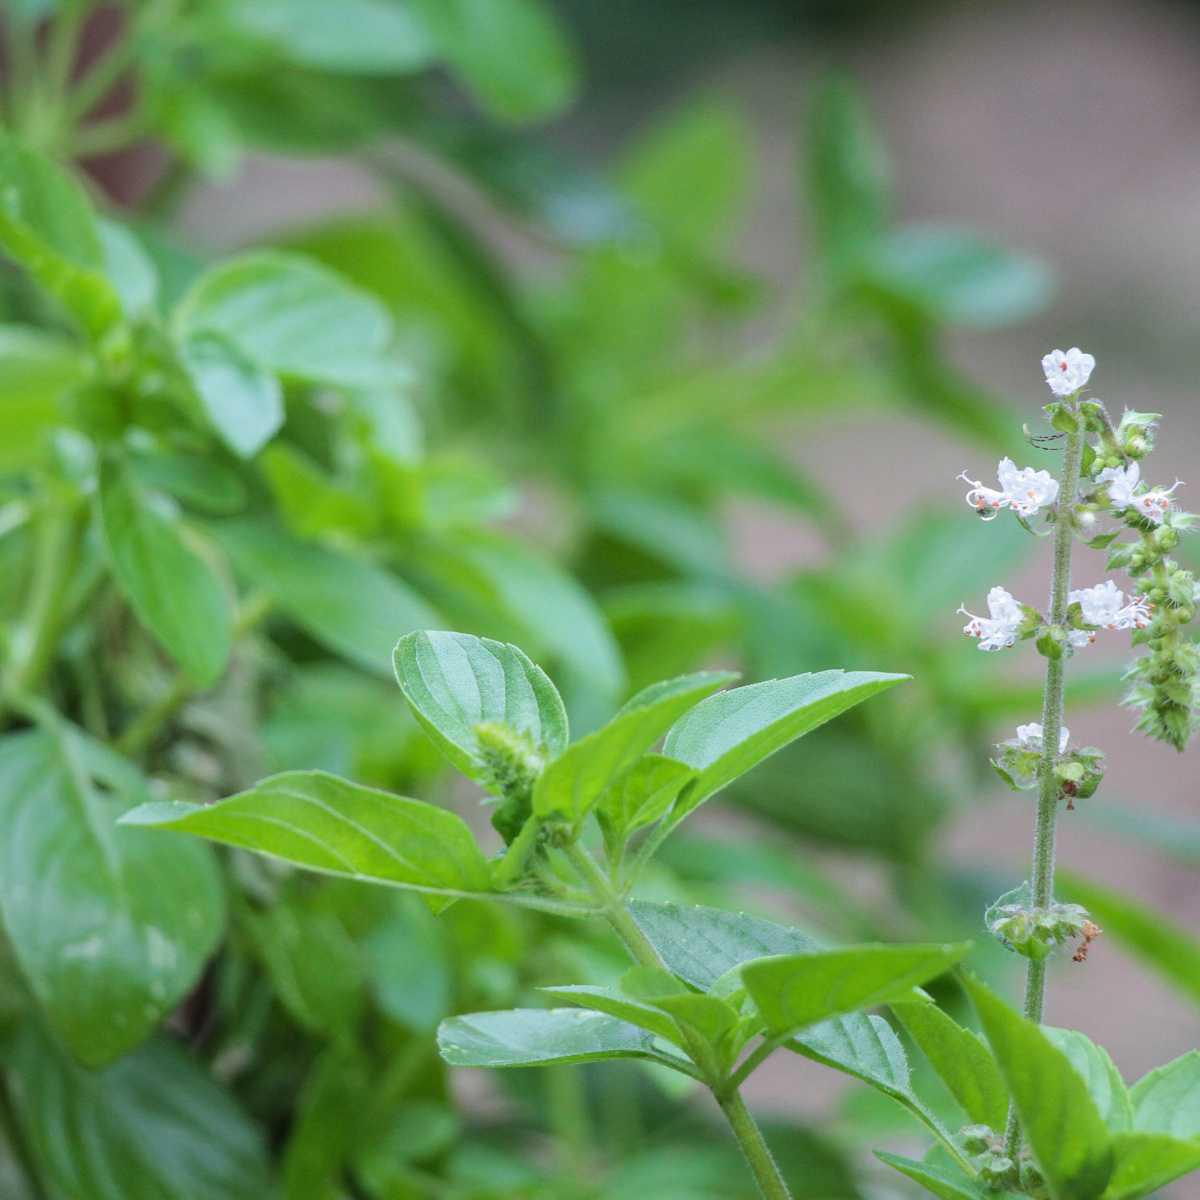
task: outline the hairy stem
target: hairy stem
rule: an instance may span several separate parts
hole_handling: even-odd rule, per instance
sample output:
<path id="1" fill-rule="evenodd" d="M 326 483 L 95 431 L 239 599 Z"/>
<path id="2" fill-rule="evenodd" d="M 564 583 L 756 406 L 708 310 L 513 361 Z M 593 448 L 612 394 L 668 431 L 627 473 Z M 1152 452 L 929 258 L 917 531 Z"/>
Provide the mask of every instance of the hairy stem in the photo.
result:
<path id="1" fill-rule="evenodd" d="M 1042 711 L 1042 753 L 1039 769 L 1039 785 L 1031 886 L 1031 905 L 1042 909 L 1053 902 L 1056 828 L 1059 788 L 1054 773 L 1063 723 L 1065 654 L 1047 658 Z M 1072 507 L 1078 486 L 1083 440 L 1082 428 L 1067 434 L 1063 457 L 1053 549 L 1053 576 L 1048 621 L 1051 626 L 1064 626 L 1067 615 L 1073 533 Z M 1043 1018 L 1046 981 L 1046 961 L 1029 960 L 1023 1007 L 1025 1017 L 1038 1024 Z M 1015 1109 L 1010 1107 L 1006 1135 L 1007 1152 L 1015 1162 L 1022 1136 Z"/>
<path id="2" fill-rule="evenodd" d="M 640 965 L 662 969 L 664 964 L 658 953 L 637 924 L 602 868 L 582 846 L 574 842 L 565 847 L 566 855 L 603 910 L 605 916 L 632 956 Z M 725 1086 L 709 1085 L 725 1116 L 765 1200 L 791 1200 L 790 1192 L 754 1119 L 737 1089 L 726 1082 Z M 710 1077 L 708 1048 L 696 1039 L 689 1039 L 689 1050 L 696 1065 Z"/>

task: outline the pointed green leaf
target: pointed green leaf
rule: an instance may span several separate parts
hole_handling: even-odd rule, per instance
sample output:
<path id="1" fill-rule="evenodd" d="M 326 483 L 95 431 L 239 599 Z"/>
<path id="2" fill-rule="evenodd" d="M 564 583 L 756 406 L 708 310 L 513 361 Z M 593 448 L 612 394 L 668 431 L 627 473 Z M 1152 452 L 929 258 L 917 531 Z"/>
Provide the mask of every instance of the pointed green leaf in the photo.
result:
<path id="1" fill-rule="evenodd" d="M 874 1154 L 878 1159 L 923 1187 L 930 1193 L 944 1200 L 1005 1200 L 1011 1193 L 1001 1193 L 989 1188 L 977 1178 L 973 1178 L 958 1169 L 927 1162 L 921 1162 L 875 1149 Z"/>
<path id="2" fill-rule="evenodd" d="M 79 346 L 66 338 L 34 327 L 0 324 L 0 472 L 27 467 L 40 456 L 51 430 L 64 421 L 61 399 L 71 386 L 83 378 L 87 369 L 87 358 Z"/>
<path id="3" fill-rule="evenodd" d="M 1192 1050 L 1172 1061 L 1149 1072 L 1133 1086 L 1130 1093 L 1133 1109 L 1132 1128 L 1140 1132 L 1168 1134 L 1179 1139 L 1200 1139 L 1200 1051 Z"/>
<path id="4" fill-rule="evenodd" d="M 874 695 L 910 678 L 905 675 L 833 670 L 744 686 L 709 697 L 685 714 L 669 731 L 662 752 L 697 769 L 699 777 L 672 818 L 674 823 L 726 785 L 796 739 Z"/>
<path id="5" fill-rule="evenodd" d="M 104 275 L 105 257 L 93 210 L 82 188 L 59 167 L 6 132 L 0 131 L 0 248 L 28 272 L 37 284 L 79 322 L 93 339 L 98 339 L 121 321 L 121 300 Z"/>
<path id="6" fill-rule="evenodd" d="M 154 1040 L 98 1073 L 81 1069 L 60 1053 L 51 1041 L 27 1024 L 16 1039 L 5 1064 L 15 1110 L 27 1146 L 49 1196 L 93 1200 L 197 1200 L 202 1196 L 229 1200 L 257 1200 L 273 1194 L 263 1134 L 204 1069 L 168 1039 Z M 111 1016 L 127 1010 L 114 1007 Z"/>
<path id="7" fill-rule="evenodd" d="M 502 121 L 521 122 L 545 119 L 558 113 L 573 99 L 578 87 L 578 67 L 572 48 L 561 27 L 553 7 L 544 0 L 410 0 L 406 7 L 421 21 L 449 66 L 484 109 Z"/>
<path id="8" fill-rule="evenodd" d="M 883 233 L 890 207 L 890 167 L 861 97 L 848 80 L 834 77 L 825 83 L 814 98 L 807 140 L 807 190 L 812 219 L 822 251 L 834 265 L 843 268 Z"/>
<path id="9" fill-rule="evenodd" d="M 942 1079 L 971 1121 L 998 1129 L 1003 1128 L 1007 1119 L 1008 1093 L 999 1069 L 987 1046 L 972 1032 L 962 1027 L 929 998 L 892 1002 L 892 1011 Z"/>
<path id="10" fill-rule="evenodd" d="M 222 884 L 208 848 L 181 842 L 168 844 L 137 829 L 118 828 L 116 818 L 129 806 L 149 799 L 145 780 L 132 764 L 66 725 L 54 730 L 13 734 L 0 740 L 0 829 L 0 909 L 15 955 L 52 1029 L 81 1061 L 93 1066 L 109 1062 L 139 1044 L 194 985 L 225 923 Z"/>
<path id="11" fill-rule="evenodd" d="M 388 355 L 393 330 L 387 310 L 377 299 L 347 283 L 339 275 L 302 256 L 272 251 L 261 251 L 243 255 L 210 269 L 198 279 L 180 303 L 175 315 L 176 328 L 185 340 L 199 334 L 216 334 L 234 345 L 246 359 L 264 369 L 304 381 L 351 387 L 367 387 L 405 378 L 406 374 Z"/>
<path id="12" fill-rule="evenodd" d="M 387 676 L 397 636 L 409 631 L 437 624 L 436 612 L 401 579 L 367 560 L 295 538 L 273 525 L 252 518 L 211 523 L 210 528 L 232 560 L 239 574 L 268 596 L 290 618 L 323 645 L 376 675 Z"/>
<path id="13" fill-rule="evenodd" d="M 543 987 L 539 989 L 553 999 L 578 1007 L 606 1014 L 638 1027 L 677 1044 L 682 1042 L 679 1029 L 673 1018 L 651 1004 L 624 994 L 619 988 L 582 985 L 565 985 L 554 987 Z"/>
<path id="14" fill-rule="evenodd" d="M 104 272 L 118 294 L 127 317 L 132 320 L 153 313 L 158 293 L 158 276 L 154 263 L 138 238 L 128 227 L 102 217 L 97 223 L 97 231 L 100 239 L 104 264 Z"/>
<path id="15" fill-rule="evenodd" d="M 524 1009 L 479 1013 L 447 1018 L 438 1028 L 438 1045 L 442 1058 L 452 1066 L 503 1068 L 580 1063 L 625 1057 L 658 1058 L 653 1052 L 651 1033 L 608 1015 L 577 1008 L 563 1009 Z"/>
<path id="16" fill-rule="evenodd" d="M 1103 1195 L 1112 1170 L 1112 1155 L 1108 1132 L 1085 1084 L 1066 1055 L 1054 1045 L 1041 1029 L 1012 1010 L 982 983 L 968 977 L 967 986 L 1018 1113 L 1027 1140 L 1055 1200 L 1086 1200 Z"/>
<path id="17" fill-rule="evenodd" d="M 1123 1132 L 1133 1128 L 1133 1109 L 1129 1092 L 1119 1072 L 1107 1051 L 1096 1045 L 1084 1034 L 1078 1031 L 1043 1026 L 1042 1031 L 1052 1044 L 1063 1052 L 1084 1081 L 1094 1104 L 1111 1132 Z"/>
<path id="18" fill-rule="evenodd" d="M 800 931 L 768 920 L 717 908 L 635 900 L 628 905 L 631 915 L 672 973 L 704 991 L 710 990 L 717 980 L 739 965 L 764 956 L 802 953 L 819 948 L 816 941 Z"/>
<path id="19" fill-rule="evenodd" d="M 99 489 L 100 517 L 118 585 L 139 618 L 197 686 L 206 687 L 215 682 L 224 671 L 232 647 L 232 611 L 226 589 L 209 563 L 188 544 L 178 523 L 159 512 L 136 485 L 127 469 L 110 461 L 102 464 Z"/>
<path id="20" fill-rule="evenodd" d="M 626 835 L 655 822 L 667 813 L 684 787 L 695 777 L 694 768 L 657 754 L 646 754 L 636 762 L 601 795 L 598 812 L 619 835 Z"/>
<path id="21" fill-rule="evenodd" d="M 631 915 L 671 971 L 693 985 L 708 991 L 725 974 L 742 964 L 765 955 L 802 953 L 817 948 L 817 943 L 803 932 L 768 920 L 714 908 L 634 901 L 630 905 Z M 812 1060 L 856 1078 L 904 1106 L 939 1138 L 948 1141 L 950 1137 L 912 1089 L 904 1047 L 886 1020 L 874 1015 L 852 1013 L 821 1022 L 787 1041 L 785 1047 Z"/>
<path id="22" fill-rule="evenodd" d="M 204 419 L 234 453 L 243 458 L 251 458 L 271 439 L 283 424 L 284 412 L 282 389 L 275 376 L 249 359 L 235 343 L 221 333 L 205 330 L 187 336 L 179 349 L 180 358 Z"/>
<path id="23" fill-rule="evenodd" d="M 560 696 L 545 673 L 516 646 L 459 633 L 427 630 L 405 635 L 394 648 L 394 668 L 399 687 L 419 721 L 452 764 L 470 777 L 487 783 L 489 776 L 474 729 L 479 723 L 497 723 L 525 736 L 543 757 L 554 758 L 565 750 L 569 737 L 566 713 Z"/>
<path id="24" fill-rule="evenodd" d="M 1200 1168 L 1200 1141 L 1180 1140 L 1164 1134 L 1141 1132 L 1127 1132 L 1114 1135 L 1112 1144 L 1114 1160 L 1113 1173 L 1102 1200 L 1134 1200 L 1155 1195 L 1161 1187 Z"/>
<path id="25" fill-rule="evenodd" d="M 543 816 L 560 815 L 576 822 L 586 814 L 606 790 L 688 710 L 735 676 L 727 672 L 703 672 L 654 684 L 635 695 L 605 726 L 575 743 L 548 766 L 539 779 L 534 790 L 534 811 Z"/>
<path id="26" fill-rule="evenodd" d="M 319 771 L 291 771 L 268 777 L 250 789 L 208 806 L 177 802 L 150 802 L 124 816 L 122 824 L 178 830 L 258 852 L 320 872 L 408 888 L 435 896 L 475 895 L 490 890 L 487 865 L 468 827 L 456 814 L 413 799 L 362 786 Z"/>
<path id="27" fill-rule="evenodd" d="M 777 1036 L 812 1025 L 823 1020 L 904 997 L 912 987 L 928 981 L 958 962 L 969 949 L 969 943 L 938 945 L 861 945 L 757 959 L 743 965 L 740 974 L 769 1032 Z"/>

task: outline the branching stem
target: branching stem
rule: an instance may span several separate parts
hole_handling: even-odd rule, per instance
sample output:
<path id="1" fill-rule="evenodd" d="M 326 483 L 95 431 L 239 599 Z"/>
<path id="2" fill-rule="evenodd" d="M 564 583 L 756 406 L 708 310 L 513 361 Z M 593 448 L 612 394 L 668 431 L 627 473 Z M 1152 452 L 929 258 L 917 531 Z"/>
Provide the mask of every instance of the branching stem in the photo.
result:
<path id="1" fill-rule="evenodd" d="M 687 1039 L 693 1060 L 707 1078 L 707 1082 L 728 1122 L 765 1200 L 791 1200 L 791 1194 L 754 1119 L 736 1087 L 714 1079 L 708 1061 L 711 1057 L 705 1044 L 698 1039 Z M 591 855 L 576 841 L 564 847 L 565 854 L 602 908 L 605 916 L 636 962 L 644 966 L 663 969 L 664 963 L 629 911 L 622 896 L 615 890 L 606 873 Z"/>

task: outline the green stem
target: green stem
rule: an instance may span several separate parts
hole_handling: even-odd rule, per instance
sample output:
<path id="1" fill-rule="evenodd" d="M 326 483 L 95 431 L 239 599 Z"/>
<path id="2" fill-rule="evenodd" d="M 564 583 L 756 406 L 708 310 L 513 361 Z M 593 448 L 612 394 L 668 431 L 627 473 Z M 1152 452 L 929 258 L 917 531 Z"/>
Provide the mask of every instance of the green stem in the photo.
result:
<path id="1" fill-rule="evenodd" d="M 72 124 L 86 117 L 97 104 L 108 96 L 123 75 L 134 63 L 139 44 L 132 28 L 119 33 L 113 43 L 87 70 L 78 80 L 70 94 L 67 106 L 67 117 Z"/>
<path id="2" fill-rule="evenodd" d="M 123 754 L 137 756 L 145 752 L 157 738 L 161 730 L 196 693 L 200 689 L 182 672 L 178 672 L 172 682 L 159 698 L 145 708 L 122 733 L 116 742 L 116 748 Z M 234 622 L 233 635 L 235 642 L 261 622 L 270 611 L 271 599 L 263 593 L 252 593 L 241 607 Z"/>
<path id="3" fill-rule="evenodd" d="M 717 1099 L 730 1125 L 765 1200 L 790 1200 L 790 1192 L 753 1117 L 747 1108 L 739 1092 L 732 1090 Z"/>
<path id="4" fill-rule="evenodd" d="M 774 1161 L 758 1127 L 735 1086 L 713 1082 L 708 1066 L 711 1056 L 702 1042 L 689 1038 L 689 1053 L 708 1079 L 708 1083 L 735 1136 L 765 1200 L 791 1200 L 788 1188 Z M 575 841 L 564 847 L 564 852 L 602 908 L 605 916 L 636 962 L 643 966 L 664 969 L 665 965 L 658 953 L 632 917 L 622 897 L 613 887 L 606 873 L 589 853 Z"/>
<path id="5" fill-rule="evenodd" d="M 14 648 L 13 658 L 4 680 L 4 692 L 26 693 L 36 690 L 53 661 L 61 628 L 64 605 L 78 558 L 86 511 L 79 498 L 73 495 L 51 499 L 46 510 L 41 513 L 37 528 L 33 577 L 25 614 Z"/>
<path id="6" fill-rule="evenodd" d="M 1042 711 L 1042 755 L 1039 767 L 1039 788 L 1031 886 L 1031 906 L 1043 909 L 1053 902 L 1056 828 L 1060 787 L 1054 773 L 1063 721 L 1065 654 L 1056 657 L 1047 657 Z M 1078 487 L 1083 440 L 1082 429 L 1067 433 L 1060 479 L 1058 514 L 1053 547 L 1053 576 L 1048 621 L 1051 626 L 1064 627 L 1067 615 L 1074 525 L 1072 509 Z M 1030 960 L 1027 971 L 1023 1010 L 1026 1019 L 1040 1024 L 1043 1015 L 1046 983 L 1046 961 Z M 1007 1154 L 1015 1160 L 1020 1148 L 1022 1135 L 1015 1107 L 1010 1107 L 1006 1135 Z"/>

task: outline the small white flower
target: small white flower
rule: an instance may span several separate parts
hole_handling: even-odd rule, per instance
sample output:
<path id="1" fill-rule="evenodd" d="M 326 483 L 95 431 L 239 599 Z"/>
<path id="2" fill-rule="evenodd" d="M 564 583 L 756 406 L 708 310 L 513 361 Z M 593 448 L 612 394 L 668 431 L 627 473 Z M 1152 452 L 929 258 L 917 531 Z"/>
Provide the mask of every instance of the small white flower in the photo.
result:
<path id="1" fill-rule="evenodd" d="M 1120 511 L 1134 503 L 1134 492 L 1140 480 L 1140 465 L 1135 461 L 1124 467 L 1104 468 L 1097 477 L 1097 483 L 1108 485 L 1108 493 L 1111 506 Z"/>
<path id="2" fill-rule="evenodd" d="M 1145 628 L 1150 622 L 1149 604 L 1141 597 L 1134 597 L 1127 605 L 1124 593 L 1109 580 L 1093 587 L 1071 591 L 1068 598 L 1071 603 L 1080 602 L 1082 619 L 1087 624 L 1111 630 L 1120 630 L 1132 628 Z M 1070 641 L 1073 646 L 1082 645 L 1094 640 L 1094 636 L 1087 630 L 1071 630 Z"/>
<path id="3" fill-rule="evenodd" d="M 1030 723 L 1023 725 L 1019 725 L 1016 730 L 1018 744 L 1024 749 L 1040 751 L 1043 747 L 1043 726 L 1039 723 Z M 1063 726 L 1060 730 L 1059 747 L 1059 754 L 1064 753 L 1069 742 L 1070 737 L 1069 730 Z"/>
<path id="4" fill-rule="evenodd" d="M 1054 503 L 1058 496 L 1059 484 L 1048 472 L 1027 467 L 1018 469 L 1011 458 L 1006 457 L 999 462 L 997 470 L 1000 490 L 986 488 L 981 481 L 969 478 L 965 470 L 957 477 L 973 486 L 966 496 L 966 502 L 986 520 L 991 520 L 1004 508 L 1008 507 L 1023 516 L 1034 516 L 1041 508 Z"/>
<path id="5" fill-rule="evenodd" d="M 1044 356 L 1041 361 L 1046 381 L 1052 392 L 1059 396 L 1068 396 L 1078 391 L 1086 385 L 1095 366 L 1094 356 L 1083 352 L 1076 346 L 1065 352 L 1056 349 Z"/>
<path id="6" fill-rule="evenodd" d="M 1009 647 L 1015 643 L 1018 631 L 1024 620 L 1024 615 L 1021 606 L 1005 588 L 997 586 L 991 589 L 987 598 L 989 616 L 985 618 L 977 616 L 960 606 L 958 612 L 970 618 L 962 631 L 968 636 L 978 638 L 980 650 L 994 651 Z"/>
<path id="7" fill-rule="evenodd" d="M 1135 461 L 1125 467 L 1107 468 L 1101 471 L 1096 481 L 1101 484 L 1107 484 L 1110 505 L 1119 512 L 1132 508 L 1141 516 L 1156 524 L 1162 524 L 1172 505 L 1171 494 L 1182 484 L 1178 479 L 1170 489 L 1154 488 L 1140 494 L 1135 494 L 1140 482 L 1140 465 Z"/>
<path id="8" fill-rule="evenodd" d="M 1177 480 L 1170 489 L 1158 488 L 1152 489 L 1134 498 L 1132 506 L 1137 510 L 1140 515 L 1157 525 L 1161 525 L 1170 510 L 1172 504 L 1171 495 L 1181 485 L 1182 481 Z"/>
<path id="9" fill-rule="evenodd" d="M 1081 605 L 1082 619 L 1087 624 L 1102 627 L 1110 627 L 1124 604 L 1124 594 L 1111 579 L 1089 588 L 1073 590 L 1069 594 L 1068 599 L 1071 604 L 1077 602 Z"/>
<path id="10" fill-rule="evenodd" d="M 998 465 L 999 482 L 1007 495 L 1012 509 L 1023 516 L 1035 515 L 1040 508 L 1053 504 L 1058 497 L 1059 483 L 1048 471 L 1034 469 L 1030 467 L 1018 469 L 1010 458 L 1004 458 Z"/>

